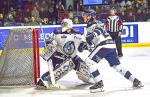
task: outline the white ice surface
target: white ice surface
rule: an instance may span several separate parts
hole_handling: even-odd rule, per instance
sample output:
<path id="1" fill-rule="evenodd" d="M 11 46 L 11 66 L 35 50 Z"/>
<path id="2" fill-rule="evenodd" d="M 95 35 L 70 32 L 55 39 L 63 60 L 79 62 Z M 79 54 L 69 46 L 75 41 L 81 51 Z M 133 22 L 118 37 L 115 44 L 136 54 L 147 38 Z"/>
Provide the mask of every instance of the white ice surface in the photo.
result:
<path id="1" fill-rule="evenodd" d="M 90 93 L 88 89 L 89 86 L 78 86 L 83 83 L 82 81 L 78 80 L 76 75 L 74 71 L 73 71 L 68 74 L 62 79 L 58 82 L 68 86 L 76 86 L 76 89 L 66 90 L 35 90 L 34 87 L 15 88 L 16 87 L 11 88 L 7 87 L 0 87 L 0 97 L 84 97 L 82 96 L 87 97 L 150 97 L 150 48 L 126 48 L 124 49 L 123 50 L 124 56 L 121 60 L 122 66 L 125 68 L 130 70 L 133 74 L 135 76 L 140 79 L 143 83 L 145 88 L 133 90 L 131 87 L 132 87 L 132 83 L 127 80 L 114 70 L 111 68 L 109 66 L 106 61 L 107 60 L 103 60 L 96 66 L 99 66 L 99 69 L 104 82 L 104 86 L 105 92 L 101 93 Z M 41 68 L 43 72 L 42 73 L 46 70 L 46 63 L 41 60 L 42 66 Z M 87 57 L 88 53 L 89 52 L 85 52 L 81 54 L 79 54 L 83 59 Z"/>

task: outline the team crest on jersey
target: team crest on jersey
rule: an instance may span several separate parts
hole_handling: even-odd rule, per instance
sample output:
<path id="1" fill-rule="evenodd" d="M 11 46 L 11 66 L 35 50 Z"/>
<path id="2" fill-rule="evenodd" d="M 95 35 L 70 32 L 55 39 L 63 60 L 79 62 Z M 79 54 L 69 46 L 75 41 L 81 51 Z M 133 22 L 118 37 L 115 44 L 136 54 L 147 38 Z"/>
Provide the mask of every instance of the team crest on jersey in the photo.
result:
<path id="1" fill-rule="evenodd" d="M 66 42 L 63 48 L 63 51 L 68 55 L 72 55 L 74 53 L 75 49 L 75 45 L 73 41 L 70 41 Z"/>

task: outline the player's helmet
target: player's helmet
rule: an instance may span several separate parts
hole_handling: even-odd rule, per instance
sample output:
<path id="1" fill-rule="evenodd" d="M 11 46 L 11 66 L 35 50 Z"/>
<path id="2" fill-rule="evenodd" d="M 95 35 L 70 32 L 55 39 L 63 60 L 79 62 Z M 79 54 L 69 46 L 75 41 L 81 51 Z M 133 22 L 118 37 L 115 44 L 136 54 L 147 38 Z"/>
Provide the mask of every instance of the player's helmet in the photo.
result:
<path id="1" fill-rule="evenodd" d="M 96 16 L 96 12 L 93 10 L 86 10 L 83 12 L 83 16 L 84 15 L 90 16 L 94 18 Z"/>
<path id="2" fill-rule="evenodd" d="M 63 19 L 61 23 L 62 31 L 63 32 L 64 32 L 69 29 L 72 28 L 73 24 L 72 20 L 70 19 Z"/>

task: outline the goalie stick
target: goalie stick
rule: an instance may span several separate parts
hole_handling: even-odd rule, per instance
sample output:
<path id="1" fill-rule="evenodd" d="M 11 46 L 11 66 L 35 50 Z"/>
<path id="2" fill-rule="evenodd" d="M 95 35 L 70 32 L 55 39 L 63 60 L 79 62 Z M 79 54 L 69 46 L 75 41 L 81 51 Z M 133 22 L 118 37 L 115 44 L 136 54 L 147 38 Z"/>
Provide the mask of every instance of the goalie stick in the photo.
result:
<path id="1" fill-rule="evenodd" d="M 62 85 L 58 84 L 56 84 L 56 82 L 53 70 L 52 61 L 53 60 L 48 60 L 50 61 L 47 61 L 49 73 L 50 75 L 49 74 L 51 82 L 53 86 L 51 87 L 55 88 L 53 87 L 57 88 L 66 89 L 66 87 Z M 44 42 L 44 46 L 46 47 L 46 41 L 44 36 L 44 32 L 42 27 L 42 23 L 40 23 L 40 29 L 42 33 Z M 50 88 L 49 84 L 48 86 L 44 81 L 43 83 L 45 84 L 46 88 Z"/>

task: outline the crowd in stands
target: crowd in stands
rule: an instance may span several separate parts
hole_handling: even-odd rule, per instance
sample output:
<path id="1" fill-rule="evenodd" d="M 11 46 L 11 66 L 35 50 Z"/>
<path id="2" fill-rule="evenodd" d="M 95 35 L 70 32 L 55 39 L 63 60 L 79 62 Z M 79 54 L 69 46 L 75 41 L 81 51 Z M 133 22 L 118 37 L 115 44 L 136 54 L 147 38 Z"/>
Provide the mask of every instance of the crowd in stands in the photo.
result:
<path id="1" fill-rule="evenodd" d="M 82 0 L 73 0 L 74 4 L 67 7 L 65 0 L 3 0 L 0 5 L 0 26 L 20 26 L 20 25 L 24 26 L 33 25 L 37 25 L 42 22 L 43 24 L 48 25 L 60 24 L 62 19 L 67 17 L 73 20 L 75 24 L 77 24 L 84 23 L 83 18 L 84 18 L 83 14 L 82 14 L 85 9 L 91 9 L 95 11 L 96 13 L 96 17 L 99 21 L 104 22 L 109 13 L 110 8 L 114 7 L 117 11 L 117 14 L 121 17 L 122 21 L 127 22 L 139 22 L 150 21 L 150 9 L 148 5 L 150 2 L 149 0 L 106 0 L 104 1 L 104 5 L 88 6 L 83 6 L 83 4 Z"/>

